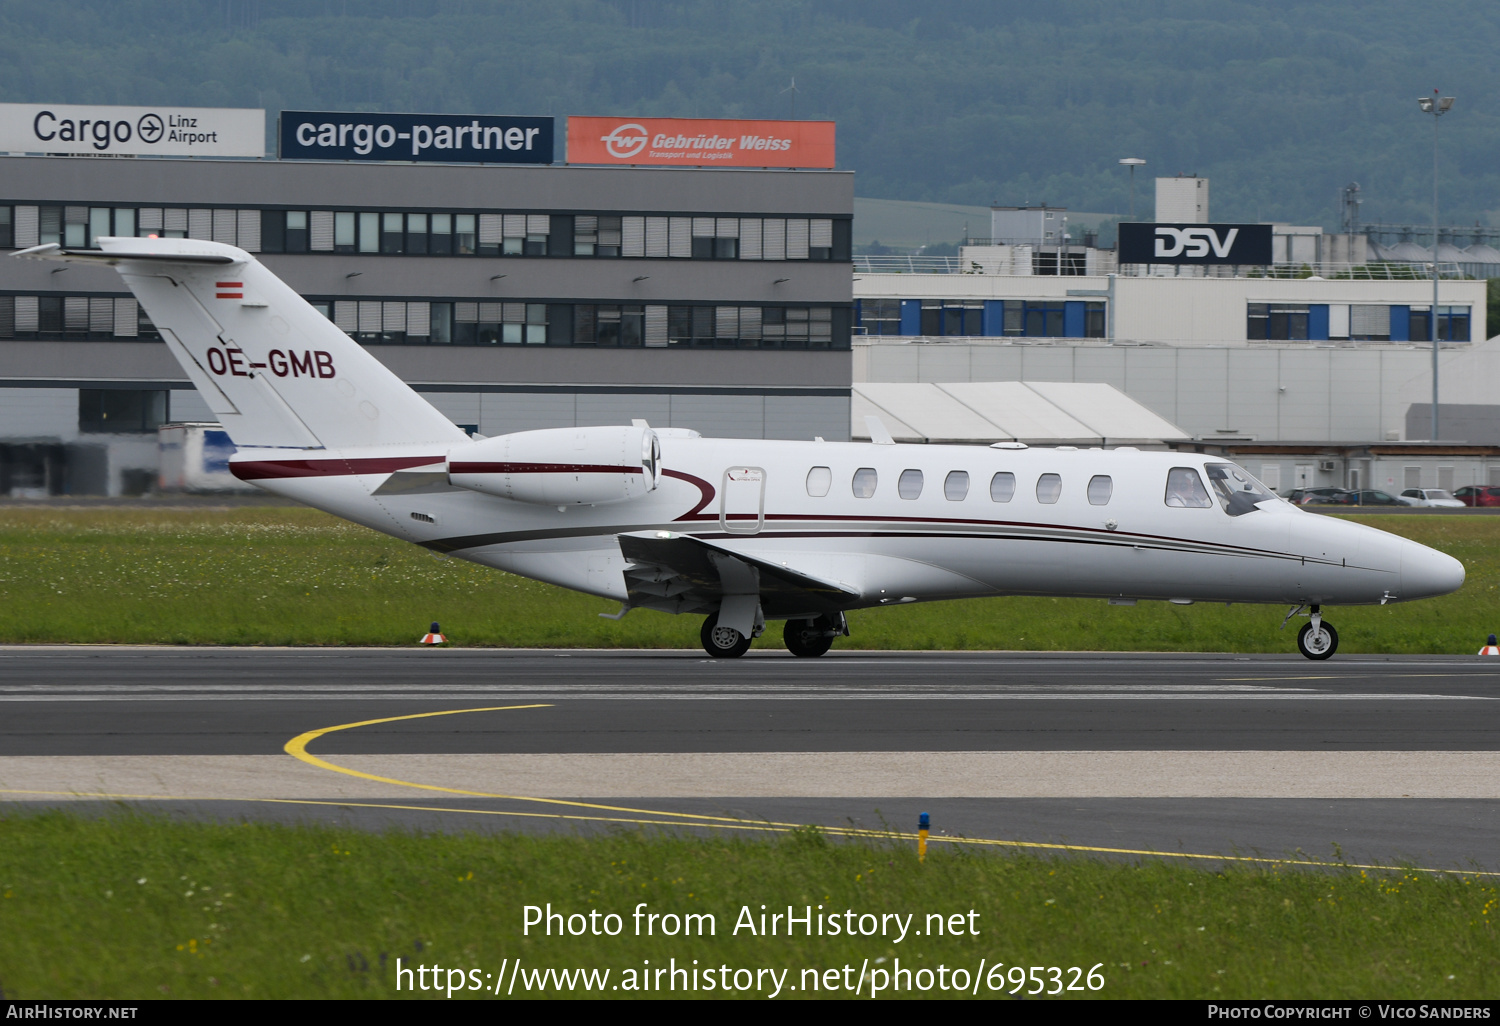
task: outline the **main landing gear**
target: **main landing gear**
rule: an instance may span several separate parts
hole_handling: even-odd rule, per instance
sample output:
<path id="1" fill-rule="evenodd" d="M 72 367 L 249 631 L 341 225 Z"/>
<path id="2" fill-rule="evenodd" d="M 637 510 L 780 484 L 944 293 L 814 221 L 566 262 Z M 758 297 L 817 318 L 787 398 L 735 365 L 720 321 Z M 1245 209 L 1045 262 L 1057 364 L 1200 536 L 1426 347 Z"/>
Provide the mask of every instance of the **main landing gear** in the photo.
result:
<path id="1" fill-rule="evenodd" d="M 831 616 L 823 615 L 811 619 L 787 620 L 784 629 L 784 642 L 789 652 L 796 657 L 817 657 L 826 653 L 832 645 L 834 638 L 849 633 L 842 613 Z"/>
<path id="2" fill-rule="evenodd" d="M 834 639 L 848 634 L 847 624 L 842 612 L 808 619 L 787 620 L 783 635 L 788 652 L 797 657 L 816 657 L 825 654 L 830 648 Z M 713 613 L 705 619 L 700 634 L 703 647 L 710 656 L 716 658 L 736 658 L 743 655 L 750 647 L 751 640 L 734 628 L 718 625 L 718 613 Z"/>
<path id="3" fill-rule="evenodd" d="M 752 639 L 742 634 L 734 628 L 718 625 L 718 613 L 714 612 L 705 619 L 700 632 L 701 642 L 708 655 L 715 658 L 738 658 L 748 651 Z"/>
<path id="4" fill-rule="evenodd" d="M 1338 634 L 1331 624 L 1324 622 L 1321 615 L 1320 605 L 1311 605 L 1310 621 L 1301 628 L 1297 637 L 1297 646 L 1302 655 L 1311 660 L 1326 660 L 1336 652 L 1338 645 Z M 1287 616 L 1295 615 L 1300 607 Z"/>

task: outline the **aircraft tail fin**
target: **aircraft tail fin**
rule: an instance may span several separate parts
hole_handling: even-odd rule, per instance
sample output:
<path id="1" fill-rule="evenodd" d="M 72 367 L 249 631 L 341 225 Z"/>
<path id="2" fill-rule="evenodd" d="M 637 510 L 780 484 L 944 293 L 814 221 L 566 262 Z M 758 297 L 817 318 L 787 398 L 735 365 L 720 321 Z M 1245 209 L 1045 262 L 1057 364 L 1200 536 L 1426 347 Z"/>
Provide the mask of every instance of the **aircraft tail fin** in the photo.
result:
<path id="1" fill-rule="evenodd" d="M 99 238 L 100 250 L 70 251 L 52 244 L 18 252 L 19 257 L 98 263 L 114 266 L 162 335 L 165 342 L 238 447 L 335 448 L 433 442 L 452 444 L 466 440 L 467 435 L 245 250 L 198 239 Z"/>

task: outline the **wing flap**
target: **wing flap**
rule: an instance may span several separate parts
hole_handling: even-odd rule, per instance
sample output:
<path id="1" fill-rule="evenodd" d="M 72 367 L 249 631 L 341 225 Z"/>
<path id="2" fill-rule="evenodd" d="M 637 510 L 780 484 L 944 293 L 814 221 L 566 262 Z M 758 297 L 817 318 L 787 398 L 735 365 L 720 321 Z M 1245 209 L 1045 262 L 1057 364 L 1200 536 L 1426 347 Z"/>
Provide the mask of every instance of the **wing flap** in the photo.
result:
<path id="1" fill-rule="evenodd" d="M 618 535 L 622 553 L 631 565 L 624 571 L 631 605 L 673 612 L 687 612 L 714 609 L 726 595 L 758 592 L 764 614 L 769 617 L 810 616 L 836 612 L 853 607 L 861 597 L 859 591 L 777 563 L 728 549 L 691 536 L 662 531 Z"/>

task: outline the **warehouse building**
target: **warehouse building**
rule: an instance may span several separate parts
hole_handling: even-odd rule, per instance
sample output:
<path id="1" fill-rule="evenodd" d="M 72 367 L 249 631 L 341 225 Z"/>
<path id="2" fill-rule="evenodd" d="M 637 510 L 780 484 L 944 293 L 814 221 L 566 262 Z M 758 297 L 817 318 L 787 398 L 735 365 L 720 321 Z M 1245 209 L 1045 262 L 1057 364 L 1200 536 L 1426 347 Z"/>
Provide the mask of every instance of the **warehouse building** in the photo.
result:
<path id="1" fill-rule="evenodd" d="M 144 159 L 0 156 L 0 251 L 53 242 L 86 249 L 108 234 L 212 239 L 246 248 L 461 426 L 488 435 L 533 428 L 627 422 L 634 418 L 734 437 L 848 438 L 850 391 L 852 174 L 809 170 L 440 165 L 272 160 Z M 0 260 L 0 495 L 134 493 L 156 480 L 158 424 L 214 419 L 115 273 L 107 268 Z"/>

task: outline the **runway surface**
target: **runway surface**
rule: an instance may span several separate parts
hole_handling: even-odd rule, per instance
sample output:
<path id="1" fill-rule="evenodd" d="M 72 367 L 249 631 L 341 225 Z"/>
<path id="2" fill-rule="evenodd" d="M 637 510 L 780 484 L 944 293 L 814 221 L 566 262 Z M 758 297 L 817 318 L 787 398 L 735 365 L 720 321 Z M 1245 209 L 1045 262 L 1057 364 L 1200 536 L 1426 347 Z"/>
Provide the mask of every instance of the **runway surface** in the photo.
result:
<path id="1" fill-rule="evenodd" d="M 93 810 L 123 799 L 179 815 L 330 820 L 364 826 L 402 824 L 426 829 L 593 830 L 640 822 L 736 832 L 812 822 L 834 829 L 912 829 L 917 811 L 929 811 L 939 833 L 1030 844 L 1229 855 L 1305 856 L 1500 871 L 1500 661 L 1466 657 L 1339 657 L 1320 664 L 1293 657 L 836 652 L 816 661 L 765 652 L 725 662 L 687 652 L 31 647 L 0 649 L 0 800 Z"/>

